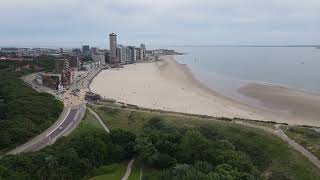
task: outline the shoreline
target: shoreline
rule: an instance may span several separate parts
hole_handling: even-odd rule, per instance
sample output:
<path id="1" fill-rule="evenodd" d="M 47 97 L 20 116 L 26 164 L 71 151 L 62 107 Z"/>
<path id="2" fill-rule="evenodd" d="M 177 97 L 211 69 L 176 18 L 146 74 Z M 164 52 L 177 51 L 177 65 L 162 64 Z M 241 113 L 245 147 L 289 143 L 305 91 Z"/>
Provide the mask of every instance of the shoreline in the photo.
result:
<path id="1" fill-rule="evenodd" d="M 93 81 L 90 87 L 92 91 L 105 97 L 112 98 L 125 103 L 132 104 L 142 107 L 169 111 L 212 116 L 216 117 L 237 118 L 264 121 L 273 121 L 279 123 L 286 123 L 292 125 L 302 125 L 315 126 L 319 127 L 320 125 L 317 121 L 303 121 L 298 118 L 293 118 L 284 114 L 280 114 L 269 111 L 256 108 L 222 95 L 207 87 L 195 78 L 188 66 L 179 63 L 170 56 L 163 56 L 160 61 L 149 63 L 143 63 L 127 65 L 122 69 L 118 70 L 110 69 L 101 71 Z"/>

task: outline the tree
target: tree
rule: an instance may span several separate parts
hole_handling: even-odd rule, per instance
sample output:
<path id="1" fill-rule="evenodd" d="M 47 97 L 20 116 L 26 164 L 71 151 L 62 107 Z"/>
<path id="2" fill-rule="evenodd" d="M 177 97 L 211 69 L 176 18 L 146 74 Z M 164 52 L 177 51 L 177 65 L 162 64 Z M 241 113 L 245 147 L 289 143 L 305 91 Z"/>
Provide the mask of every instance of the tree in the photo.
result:
<path id="1" fill-rule="evenodd" d="M 209 143 L 199 132 L 193 131 L 188 131 L 183 137 L 180 144 L 179 149 L 180 149 L 179 156 L 180 160 L 183 162 L 188 163 L 192 163 L 196 161 L 197 160 L 205 160 L 207 154 L 203 151 L 209 148 Z"/>
<path id="2" fill-rule="evenodd" d="M 143 136 L 136 139 L 136 144 L 135 149 L 139 155 L 140 158 L 150 164 L 154 164 L 157 160 L 159 155 L 159 153 L 155 147 L 152 143 L 152 142 L 149 137 L 145 136 Z"/>

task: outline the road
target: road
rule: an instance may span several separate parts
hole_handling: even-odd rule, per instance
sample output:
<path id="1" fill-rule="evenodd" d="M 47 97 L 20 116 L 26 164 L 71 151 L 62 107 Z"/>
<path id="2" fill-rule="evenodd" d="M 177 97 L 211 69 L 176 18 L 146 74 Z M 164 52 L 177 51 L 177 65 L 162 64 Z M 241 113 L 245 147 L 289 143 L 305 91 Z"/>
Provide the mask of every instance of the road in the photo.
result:
<path id="1" fill-rule="evenodd" d="M 24 152 L 32 152 L 37 151 L 47 146 L 52 144 L 60 137 L 65 134 L 68 130 L 72 129 L 79 124 L 79 123 L 84 115 L 85 111 L 85 106 L 81 106 L 83 107 L 69 107 L 65 108 L 62 114 L 57 122 L 44 132 L 28 142 L 7 153 L 8 154 L 16 154 Z"/>
<path id="2" fill-rule="evenodd" d="M 86 106 L 85 97 L 85 93 L 90 88 L 88 88 L 92 78 L 101 70 L 99 69 L 96 69 L 86 72 L 82 75 L 76 78 L 74 82 L 70 87 L 68 91 L 62 94 L 55 90 L 42 86 L 37 85 L 35 81 L 36 73 L 25 76 L 21 78 L 23 80 L 34 89 L 39 92 L 45 92 L 54 95 L 58 99 L 63 101 L 64 105 L 64 109 L 59 118 L 51 127 L 46 130 L 36 137 L 24 144 L 10 151 L 5 154 L 16 154 L 26 152 L 32 152 L 37 151 L 49 145 L 53 144 L 56 140 L 62 136 L 65 136 L 71 133 L 77 126 L 81 121 L 85 113 Z M 80 90 L 78 94 L 74 94 L 72 91 L 76 89 Z"/>
<path id="3" fill-rule="evenodd" d="M 258 125 L 253 124 L 241 121 L 233 121 L 236 123 L 251 127 L 261 129 L 265 131 L 273 134 L 277 136 L 287 143 L 292 147 L 299 152 L 304 156 L 310 160 L 314 165 L 320 169 L 320 160 L 311 153 L 306 149 L 302 146 L 297 143 L 293 140 L 288 137 L 282 130 L 280 127 L 279 123 L 275 125 L 276 129 L 269 128 L 264 126 Z"/>

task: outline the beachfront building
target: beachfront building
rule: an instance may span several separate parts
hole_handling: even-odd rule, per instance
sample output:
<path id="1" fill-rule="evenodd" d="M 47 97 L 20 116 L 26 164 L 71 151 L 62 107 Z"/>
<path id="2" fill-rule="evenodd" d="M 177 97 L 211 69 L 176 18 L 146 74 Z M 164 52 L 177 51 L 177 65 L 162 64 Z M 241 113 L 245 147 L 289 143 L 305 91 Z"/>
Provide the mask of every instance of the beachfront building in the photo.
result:
<path id="1" fill-rule="evenodd" d="M 144 60 L 146 56 L 146 45 L 145 44 L 141 44 L 140 46 L 141 52 L 141 59 Z"/>
<path id="2" fill-rule="evenodd" d="M 126 51 L 125 56 L 126 54 L 126 61 L 124 62 L 132 62 L 131 59 L 131 49 L 130 48 L 126 46 L 125 51 Z"/>
<path id="3" fill-rule="evenodd" d="M 117 47 L 116 52 L 117 62 L 121 63 L 123 58 L 122 55 L 122 48 L 121 47 Z"/>
<path id="4" fill-rule="evenodd" d="M 117 49 L 117 56 L 118 60 L 120 63 L 124 63 L 128 61 L 128 57 L 130 57 L 126 54 L 128 53 L 127 49 L 129 49 L 125 46 L 121 45 L 119 45 Z"/>
<path id="5" fill-rule="evenodd" d="M 135 48 L 136 52 L 136 61 L 140 61 L 141 59 L 141 55 L 140 57 L 141 51 L 141 49 L 139 48 Z"/>
<path id="6" fill-rule="evenodd" d="M 137 60 L 137 52 L 135 47 L 133 46 L 128 46 L 128 47 L 130 50 L 130 61 L 132 62 L 136 62 Z"/>
<path id="7" fill-rule="evenodd" d="M 110 52 L 109 57 L 110 55 L 110 60 L 109 58 L 110 63 L 116 63 L 117 61 L 117 35 L 115 33 L 111 33 L 110 35 L 109 33 Z"/>

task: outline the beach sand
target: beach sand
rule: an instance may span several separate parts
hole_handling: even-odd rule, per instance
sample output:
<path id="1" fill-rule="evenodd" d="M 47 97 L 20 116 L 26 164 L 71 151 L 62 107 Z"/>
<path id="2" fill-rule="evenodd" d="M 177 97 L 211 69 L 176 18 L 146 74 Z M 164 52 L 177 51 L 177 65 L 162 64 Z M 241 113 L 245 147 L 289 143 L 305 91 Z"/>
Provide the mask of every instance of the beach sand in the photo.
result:
<path id="1" fill-rule="evenodd" d="M 256 120 L 273 121 L 283 123 L 305 125 L 320 126 L 320 123 L 316 121 L 307 121 L 297 118 L 292 118 L 286 114 L 280 113 L 277 114 L 270 111 L 258 109 L 230 99 L 219 94 L 207 88 L 197 81 L 187 67 L 174 61 L 172 56 L 163 56 L 161 61 L 149 63 L 142 63 L 127 65 L 123 68 L 119 69 L 110 69 L 102 71 L 92 82 L 90 86 L 91 90 L 96 93 L 101 95 L 106 98 L 113 98 L 120 102 L 137 105 L 141 107 L 177 112 L 206 115 L 218 117 L 236 118 L 240 118 Z M 248 86 L 246 89 L 242 89 L 241 93 L 245 93 L 249 89 L 254 89 Z"/>

